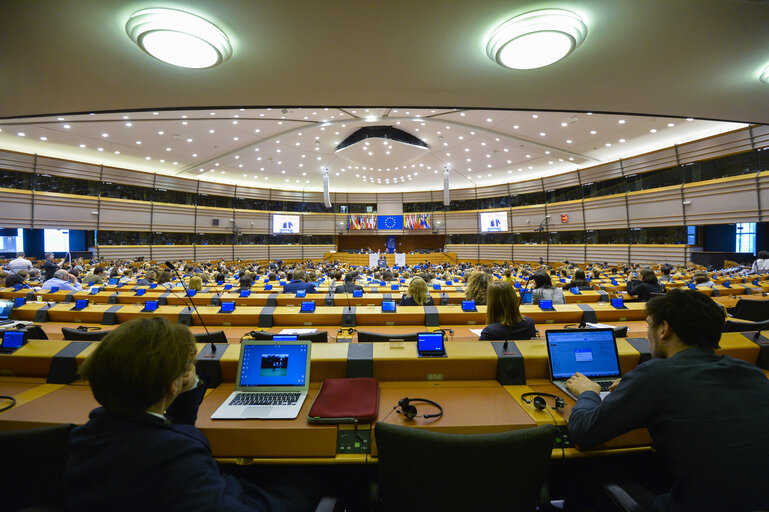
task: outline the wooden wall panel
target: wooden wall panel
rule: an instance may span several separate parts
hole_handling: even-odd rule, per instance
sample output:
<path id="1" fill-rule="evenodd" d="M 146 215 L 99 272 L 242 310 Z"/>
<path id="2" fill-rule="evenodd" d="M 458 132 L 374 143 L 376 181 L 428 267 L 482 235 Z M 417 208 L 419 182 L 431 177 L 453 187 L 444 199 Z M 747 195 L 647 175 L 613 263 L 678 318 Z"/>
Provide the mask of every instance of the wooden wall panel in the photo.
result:
<path id="1" fill-rule="evenodd" d="M 512 244 L 481 244 L 479 246 L 480 260 L 491 260 L 495 262 L 511 262 L 513 258 L 512 249 Z"/>
<path id="2" fill-rule="evenodd" d="M 100 257 L 102 257 L 107 260 L 128 259 L 133 259 L 141 257 L 148 261 L 150 260 L 150 245 L 118 246 L 108 246 L 100 245 L 96 253 Z"/>
<path id="3" fill-rule="evenodd" d="M 102 198 L 100 201 L 100 206 L 99 229 L 110 231 L 150 231 L 151 221 L 151 203 L 142 201 L 131 201 L 118 199 Z"/>
<path id="4" fill-rule="evenodd" d="M 317 213 L 310 213 L 302 216 L 302 234 L 334 234 L 337 230 L 337 226 L 335 226 L 335 215 L 332 213 L 325 214 Z"/>
<path id="5" fill-rule="evenodd" d="M 661 150 L 647 153 L 626 159 L 622 159 L 622 165 L 624 176 L 631 176 L 639 173 L 676 166 L 677 164 L 675 148 L 668 148 Z"/>
<path id="6" fill-rule="evenodd" d="M 183 232 L 188 233 L 195 232 L 195 207 L 193 206 L 164 203 L 154 203 L 153 210 L 152 229 L 156 232 Z M 231 232 L 231 223 L 227 223 L 230 227 Z M 198 232 L 206 232 L 198 230 Z"/>
<path id="7" fill-rule="evenodd" d="M 151 173 L 104 166 L 102 173 L 102 180 L 106 183 L 117 183 L 152 188 L 155 180 L 155 175 Z"/>
<path id="8" fill-rule="evenodd" d="M 533 232 L 539 229 L 540 224 L 544 227 L 544 222 L 546 216 L 545 205 L 531 205 L 533 206 L 515 207 L 510 210 L 511 214 L 509 226 L 511 231 L 516 233 L 525 232 Z"/>
<path id="9" fill-rule="evenodd" d="M 636 244 L 630 246 L 630 260 L 633 264 L 648 265 L 660 265 L 666 263 L 677 265 L 682 265 L 687 263 L 687 246 L 682 244 L 680 245 L 654 245 Z"/>
<path id="10" fill-rule="evenodd" d="M 513 247 L 513 253 L 515 262 L 537 262 L 540 258 L 547 260 L 547 244 L 515 244 Z"/>
<path id="11" fill-rule="evenodd" d="M 478 253 L 478 246 L 474 244 L 446 244 L 446 251 L 448 252 L 455 253 L 458 262 L 477 261 Z"/>
<path id="12" fill-rule="evenodd" d="M 585 262 L 585 244 L 551 244 L 548 248 L 548 262 L 558 262 L 569 261 L 570 263 L 581 264 Z"/>
<path id="13" fill-rule="evenodd" d="M 445 232 L 451 234 L 474 233 L 478 233 L 478 213 L 475 211 L 469 211 L 446 212 L 445 217 Z"/>
<path id="14" fill-rule="evenodd" d="M 679 160 L 681 164 L 715 158 L 719 156 L 737 153 L 751 150 L 750 131 L 744 128 L 737 130 L 680 145 L 678 149 Z"/>
<path id="15" fill-rule="evenodd" d="M 532 180 L 528 180 L 519 182 L 510 183 L 509 188 L 511 195 L 515 195 L 524 194 L 543 191 L 542 184 L 541 180 L 537 179 Z"/>
<path id="16" fill-rule="evenodd" d="M 742 222 L 757 222 L 759 213 L 755 174 L 688 184 L 684 185 L 684 200 L 692 204 L 685 205 L 686 211 L 686 223 L 690 225 L 731 223 Z"/>
<path id="17" fill-rule="evenodd" d="M 40 192 L 35 192 L 34 213 L 34 228 L 50 228 L 59 229 L 63 228 L 93 230 L 97 228 L 98 210 L 98 197 Z"/>
<path id="18" fill-rule="evenodd" d="M 163 261 L 170 260 L 174 261 L 179 259 L 186 260 L 196 260 L 194 247 L 191 245 L 152 245 L 152 259 L 162 262 Z M 198 254 L 196 259 L 209 259 L 207 258 L 203 258 Z M 229 259 L 226 256 L 225 259 Z"/>
<path id="19" fill-rule="evenodd" d="M 32 154 L 21 153 L 4 150 L 0 150 L 0 168 L 10 170 L 22 172 L 27 172 L 31 173 L 34 172 L 34 166 L 35 156 Z"/>
<path id="20" fill-rule="evenodd" d="M 268 245 L 236 245 L 234 248 L 236 259 L 240 259 L 245 261 L 254 260 L 264 261 L 268 260 Z"/>
<path id="21" fill-rule="evenodd" d="M 548 227 L 550 232 L 584 230 L 584 220 L 582 208 L 582 200 L 557 203 L 552 203 L 548 205 L 547 212 L 550 217 L 548 220 Z M 567 215 L 566 222 L 563 222 L 562 215 Z"/>
<path id="22" fill-rule="evenodd" d="M 618 229 L 627 227 L 627 212 L 624 194 L 615 195 L 586 199 L 584 200 L 585 218 L 586 229 L 590 230 L 601 229 Z"/>
<path id="23" fill-rule="evenodd" d="M 239 230 L 244 234 L 265 234 L 271 232 L 271 217 L 269 213 L 265 211 L 234 209 L 234 218 Z"/>
<path id="24" fill-rule="evenodd" d="M 591 244 L 587 246 L 587 262 L 605 262 L 609 265 L 623 264 L 628 262 L 628 245 L 616 244 L 617 245 L 605 244 Z"/>
<path id="25" fill-rule="evenodd" d="M 46 174 L 54 176 L 61 176 L 96 181 L 100 181 L 100 166 L 98 165 L 59 159 L 38 156 L 37 165 L 37 170 L 38 174 Z"/>
<path id="26" fill-rule="evenodd" d="M 683 225 L 683 208 L 680 185 L 644 191 L 632 192 L 627 194 L 630 227 L 645 227 Z"/>
<path id="27" fill-rule="evenodd" d="M 622 171 L 619 161 L 615 162 L 611 162 L 579 170 L 579 173 L 582 185 L 585 185 L 596 182 L 619 177 L 622 177 Z"/>
<path id="28" fill-rule="evenodd" d="M 0 188 L 0 204 L 2 204 L 2 208 L 0 208 L 0 227 L 11 228 L 32 228 L 32 192 L 24 190 L 20 190 Z"/>
<path id="29" fill-rule="evenodd" d="M 224 208 L 202 207 L 197 207 L 197 233 L 232 233 L 233 221 L 233 210 Z M 218 226 L 214 226 L 214 219 L 218 219 Z"/>

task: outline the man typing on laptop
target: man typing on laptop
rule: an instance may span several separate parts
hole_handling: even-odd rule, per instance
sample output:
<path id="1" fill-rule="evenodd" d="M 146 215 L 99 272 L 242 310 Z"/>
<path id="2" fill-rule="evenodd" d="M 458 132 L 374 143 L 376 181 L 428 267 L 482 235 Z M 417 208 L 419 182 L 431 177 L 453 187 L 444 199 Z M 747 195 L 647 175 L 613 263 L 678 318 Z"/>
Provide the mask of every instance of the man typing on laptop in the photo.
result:
<path id="1" fill-rule="evenodd" d="M 599 396 L 600 387 L 578 372 L 565 385 L 578 399 L 569 419 L 569 433 L 573 442 L 584 447 L 593 446 L 637 428 L 648 428 L 655 448 L 671 468 L 674 481 L 670 493 L 655 497 L 640 491 L 631 492 L 647 510 L 739 511 L 765 509 L 769 501 L 769 489 L 764 480 L 766 462 L 769 458 L 769 446 L 763 436 L 769 429 L 769 380 L 754 364 L 715 354 L 726 318 L 723 310 L 708 297 L 695 290 L 676 290 L 647 302 L 647 336 L 653 357 L 626 374 L 602 402 Z"/>

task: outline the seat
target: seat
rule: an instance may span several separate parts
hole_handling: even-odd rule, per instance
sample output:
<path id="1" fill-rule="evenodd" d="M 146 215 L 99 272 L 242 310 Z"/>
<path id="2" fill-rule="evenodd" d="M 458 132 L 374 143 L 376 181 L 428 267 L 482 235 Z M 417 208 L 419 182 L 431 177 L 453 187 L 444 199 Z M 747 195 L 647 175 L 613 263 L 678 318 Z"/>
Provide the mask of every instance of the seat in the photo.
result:
<path id="1" fill-rule="evenodd" d="M 105 336 L 111 332 L 111 330 L 86 330 L 66 327 L 62 327 L 61 330 L 65 340 L 74 341 L 101 341 Z"/>
<path id="2" fill-rule="evenodd" d="M 769 300 L 742 299 L 741 297 L 733 308 L 728 308 L 728 313 L 733 317 L 742 320 L 746 320 L 755 322 L 759 322 L 769 320 Z"/>
<path id="3" fill-rule="evenodd" d="M 552 424 L 528 429 L 486 434 L 448 434 L 429 431 L 417 428 L 380 423 L 375 425 L 375 441 L 378 448 L 379 483 L 379 504 L 384 511 L 421 510 L 439 510 L 443 512 L 492 511 L 535 511 L 550 461 L 556 430 Z"/>
<path id="4" fill-rule="evenodd" d="M 227 344 L 228 341 L 224 332 L 220 330 L 220 331 L 197 333 L 194 334 L 196 344 L 197 343 L 218 343 Z"/>
<path id="5" fill-rule="evenodd" d="M 394 340 L 411 341 L 418 341 L 418 333 L 390 334 L 386 334 L 363 331 L 358 331 L 357 338 L 359 343 L 380 342 L 386 342 Z"/>
<path id="6" fill-rule="evenodd" d="M 734 320 L 726 320 L 723 332 L 753 332 L 769 328 L 769 320 L 761 322 L 740 321 Z"/>
<path id="7" fill-rule="evenodd" d="M 328 335 L 327 331 L 315 331 L 297 335 L 297 340 L 308 340 L 314 343 L 328 343 Z M 247 334 L 253 338 L 251 339 L 260 340 L 272 340 L 277 333 L 273 333 L 265 331 L 252 331 Z"/>
<path id="8" fill-rule="evenodd" d="M 36 510 L 60 510 L 65 508 L 65 490 L 63 480 L 63 474 L 68 452 L 68 433 L 75 426 L 71 424 L 58 425 L 26 430 L 0 432 L 0 467 L 4 468 L 2 501 L 0 499 L 0 511 L 15 511 L 32 507 Z"/>

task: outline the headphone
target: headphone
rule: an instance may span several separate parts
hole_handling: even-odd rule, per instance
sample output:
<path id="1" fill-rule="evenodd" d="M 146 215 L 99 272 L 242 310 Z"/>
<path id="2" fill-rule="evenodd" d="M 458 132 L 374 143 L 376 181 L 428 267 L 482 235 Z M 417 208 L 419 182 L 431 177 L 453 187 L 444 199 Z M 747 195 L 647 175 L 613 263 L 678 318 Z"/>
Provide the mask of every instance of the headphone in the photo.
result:
<path id="1" fill-rule="evenodd" d="M 565 403 L 564 399 L 556 395 L 548 393 L 529 392 L 521 395 L 521 400 L 527 404 L 533 402 L 525 397 L 534 396 L 533 403 L 536 410 L 545 410 L 547 407 L 544 397 L 550 397 L 555 399 L 555 406 L 552 408 L 557 411 L 562 408 L 565 408 Z"/>
<path id="2" fill-rule="evenodd" d="M 353 327 L 349 327 L 351 328 L 340 328 L 337 333 L 339 335 L 344 333 L 345 331 L 348 335 L 352 336 L 357 330 Z"/>
<path id="3" fill-rule="evenodd" d="M 419 418 L 417 408 L 413 405 L 410 404 L 413 402 L 427 403 L 435 407 L 440 411 L 438 413 L 428 414 L 424 414 L 420 416 L 426 419 L 431 418 L 440 418 L 444 412 L 442 407 L 437 403 L 428 399 L 416 398 L 410 398 L 404 397 L 398 401 L 398 405 L 401 409 L 397 413 L 402 413 L 407 420 L 411 420 Z"/>
<path id="4" fill-rule="evenodd" d="M 2 395 L 1 397 L 0 395 L 0 400 L 6 400 L 10 403 L 0 408 L 0 412 L 3 412 L 11 408 L 17 404 L 15 397 Z"/>

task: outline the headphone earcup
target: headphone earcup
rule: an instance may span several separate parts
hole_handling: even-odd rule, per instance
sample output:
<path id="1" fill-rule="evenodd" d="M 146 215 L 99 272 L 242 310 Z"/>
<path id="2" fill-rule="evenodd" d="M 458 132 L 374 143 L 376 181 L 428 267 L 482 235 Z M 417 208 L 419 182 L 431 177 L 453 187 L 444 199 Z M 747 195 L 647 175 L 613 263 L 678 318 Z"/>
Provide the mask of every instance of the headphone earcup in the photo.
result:
<path id="1" fill-rule="evenodd" d="M 555 402 L 555 409 L 558 410 L 562 408 L 565 408 L 565 401 L 560 397 L 556 397 Z"/>
<path id="2" fill-rule="evenodd" d="M 543 410 L 547 408 L 547 406 L 546 402 L 544 398 L 540 396 L 535 396 L 533 400 L 533 404 L 536 410 Z"/>
<path id="3" fill-rule="evenodd" d="M 406 404 L 401 407 L 402 411 L 403 414 L 406 419 L 414 419 L 417 415 L 417 411 L 416 407 L 412 405 Z"/>

